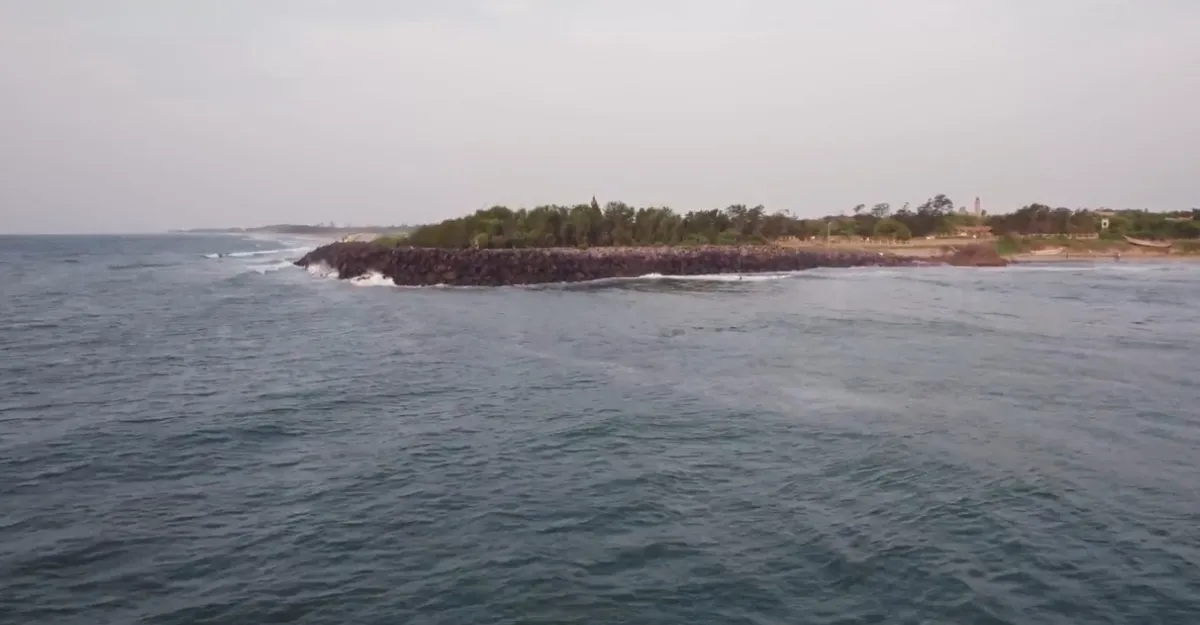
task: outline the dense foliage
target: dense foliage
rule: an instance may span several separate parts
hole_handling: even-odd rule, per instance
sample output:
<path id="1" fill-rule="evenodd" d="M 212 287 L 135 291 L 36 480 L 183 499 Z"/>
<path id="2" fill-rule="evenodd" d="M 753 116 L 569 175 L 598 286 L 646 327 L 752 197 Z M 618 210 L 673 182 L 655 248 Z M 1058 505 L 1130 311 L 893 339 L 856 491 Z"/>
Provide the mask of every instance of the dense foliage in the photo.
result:
<path id="1" fill-rule="evenodd" d="M 1070 234 L 1097 233 L 1101 218 L 1097 213 L 1033 204 L 1008 215 L 974 216 L 959 208 L 945 195 L 936 195 L 912 210 L 908 204 L 894 212 L 889 204 L 859 205 L 844 214 L 814 219 L 801 219 L 786 212 L 769 214 L 763 206 L 734 205 L 727 208 L 678 213 L 664 207 L 635 208 L 621 202 L 610 202 L 602 207 L 593 199 L 591 203 L 572 206 L 544 206 L 516 211 L 500 205 L 466 216 L 416 228 L 407 236 L 407 244 L 423 247 L 465 248 L 470 247 L 499 248 L 760 243 L 787 236 L 802 238 L 832 236 L 903 240 L 915 237 L 950 236 L 964 228 L 989 228 L 997 234 Z M 1112 236 L 1128 235 L 1152 238 L 1200 238 L 1200 211 L 1174 214 L 1125 211 L 1109 217 Z"/>
<path id="2" fill-rule="evenodd" d="M 1130 236 L 1151 239 L 1200 239 L 1200 209 L 1167 213 L 1159 213 L 1147 211 L 1106 211 L 1102 213 L 1084 210 L 1073 211 L 1066 208 L 1053 208 L 1040 204 L 1031 204 L 1010 214 L 990 216 L 986 222 L 996 234 L 1045 235 L 1064 234 L 1071 235 L 1097 233 L 1101 231 L 1101 221 L 1106 218 L 1109 222 L 1105 234 L 1112 237 Z"/>

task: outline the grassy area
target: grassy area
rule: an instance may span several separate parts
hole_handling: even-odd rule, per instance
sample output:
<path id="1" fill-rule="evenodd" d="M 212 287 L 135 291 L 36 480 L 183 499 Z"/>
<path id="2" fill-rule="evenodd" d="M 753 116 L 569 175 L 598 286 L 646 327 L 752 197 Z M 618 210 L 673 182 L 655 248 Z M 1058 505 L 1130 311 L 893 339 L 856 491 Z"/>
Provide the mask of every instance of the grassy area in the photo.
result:
<path id="1" fill-rule="evenodd" d="M 1052 239 L 1054 246 L 1062 246 L 1069 250 L 1078 251 L 1117 251 L 1126 250 L 1134 246 L 1123 240 L 1103 239 L 1078 239 L 1061 238 L 1057 239 Z"/>
<path id="2" fill-rule="evenodd" d="M 1081 239 L 1065 237 L 1024 237 L 1009 235 L 1004 235 L 996 240 L 997 251 L 1004 255 L 1026 254 L 1038 250 L 1046 249 L 1061 248 L 1068 253 L 1074 252 L 1083 253 L 1101 253 L 1125 251 L 1136 247 L 1123 240 L 1105 239 Z"/>
<path id="3" fill-rule="evenodd" d="M 1073 239 L 1065 237 L 1053 237 L 1047 238 L 1033 237 L 1004 236 L 995 240 L 996 251 L 1002 255 L 1009 256 L 1028 254 L 1037 250 L 1060 248 L 1069 256 L 1076 254 L 1083 256 L 1120 253 L 1134 255 L 1161 255 L 1165 254 L 1195 256 L 1200 255 L 1200 240 L 1175 240 L 1169 250 L 1149 248 L 1134 245 L 1122 239 Z"/>
<path id="4" fill-rule="evenodd" d="M 997 238 L 995 245 L 997 252 L 1002 255 L 1014 255 L 1024 253 L 1031 249 L 1025 240 L 1019 237 L 1008 235 Z"/>
<path id="5" fill-rule="evenodd" d="M 374 239 L 373 242 L 382 245 L 393 247 L 397 247 L 408 244 L 408 237 L 407 233 L 401 233 L 399 234 L 392 234 L 380 236 Z"/>

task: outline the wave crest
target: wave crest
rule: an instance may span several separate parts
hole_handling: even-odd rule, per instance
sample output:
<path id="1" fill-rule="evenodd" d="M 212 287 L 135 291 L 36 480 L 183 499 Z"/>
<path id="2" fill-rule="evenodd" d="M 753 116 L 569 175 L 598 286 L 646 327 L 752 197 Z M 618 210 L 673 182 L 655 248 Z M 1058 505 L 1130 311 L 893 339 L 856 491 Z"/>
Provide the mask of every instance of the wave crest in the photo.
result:
<path id="1" fill-rule="evenodd" d="M 308 249 L 304 247 L 295 247 L 291 248 L 283 248 L 222 253 L 214 253 L 204 254 L 205 258 L 213 259 L 226 258 L 242 258 L 302 252 Z"/>

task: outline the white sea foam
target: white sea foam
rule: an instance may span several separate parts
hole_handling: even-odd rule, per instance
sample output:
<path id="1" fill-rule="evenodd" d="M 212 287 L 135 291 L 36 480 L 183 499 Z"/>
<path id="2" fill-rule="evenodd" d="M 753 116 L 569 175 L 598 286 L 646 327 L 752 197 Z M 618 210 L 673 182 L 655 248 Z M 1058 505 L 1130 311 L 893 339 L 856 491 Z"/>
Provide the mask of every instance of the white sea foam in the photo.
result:
<path id="1" fill-rule="evenodd" d="M 743 282 L 767 282 L 799 277 L 809 274 L 811 270 L 802 271 L 761 273 L 676 275 L 656 273 L 645 274 L 638 276 L 597 278 L 592 280 L 568 281 L 549 283 L 519 284 L 513 286 L 517 288 L 528 288 L 532 289 L 555 288 L 582 286 L 597 286 L 611 284 L 645 281 L 678 281 L 701 282 L 726 282 L 730 283 Z M 450 287 L 454 288 L 476 288 L 474 287 Z"/>
<path id="2" fill-rule="evenodd" d="M 389 278 L 385 277 L 382 273 L 373 271 L 359 276 L 343 280 L 338 272 L 327 264 L 318 262 L 308 265 L 305 269 L 312 277 L 331 279 L 335 281 L 347 283 L 354 286 L 365 287 L 389 287 L 407 289 L 445 288 L 472 288 L 470 287 L 451 287 L 441 283 L 427 286 L 397 285 Z"/>
<path id="3" fill-rule="evenodd" d="M 668 275 L 658 273 L 650 273 L 639 276 L 603 278 L 573 282 L 522 284 L 512 285 L 517 288 L 549 288 L 577 285 L 601 285 L 621 282 L 644 281 L 678 281 L 735 283 L 739 282 L 754 283 L 761 283 L 793 278 L 814 277 L 820 270 L 801 270 L 785 272 L 727 274 Z M 481 288 L 473 286 L 452 286 L 441 283 L 433 285 L 416 286 L 412 285 L 398 285 L 381 273 L 372 271 L 357 277 L 347 279 L 344 281 L 356 286 L 384 286 L 402 288 L 439 288 L 466 289 Z M 313 277 L 341 279 L 336 270 L 323 263 L 314 263 L 305 268 Z M 899 271 L 870 268 L 880 275 L 897 276 Z"/>
<path id="4" fill-rule="evenodd" d="M 205 254 L 205 257 L 210 259 L 225 258 L 244 258 L 260 256 L 277 255 L 281 254 L 302 252 L 309 249 L 305 247 L 292 247 L 290 248 L 284 248 L 261 250 L 244 251 L 227 253 L 215 253 Z"/>
<path id="5" fill-rule="evenodd" d="M 769 273 L 729 274 L 668 275 L 653 273 L 647 274 L 631 279 L 638 280 L 646 280 L 650 279 L 659 280 L 697 281 L 712 282 L 762 282 L 778 280 L 796 276 L 801 272 L 773 272 Z"/>
<path id="6" fill-rule="evenodd" d="M 292 262 L 287 260 L 282 260 L 273 262 L 250 265 L 249 270 L 257 273 L 264 274 L 294 266 Z"/>
<path id="7" fill-rule="evenodd" d="M 322 262 L 317 262 L 307 265 L 306 270 L 310 275 L 323 278 L 328 277 L 338 277 L 336 271 L 328 265 Z"/>
<path id="8" fill-rule="evenodd" d="M 386 277 L 380 272 L 371 271 L 359 276 L 349 279 L 349 283 L 356 286 L 395 286 L 395 284 L 391 279 Z"/>

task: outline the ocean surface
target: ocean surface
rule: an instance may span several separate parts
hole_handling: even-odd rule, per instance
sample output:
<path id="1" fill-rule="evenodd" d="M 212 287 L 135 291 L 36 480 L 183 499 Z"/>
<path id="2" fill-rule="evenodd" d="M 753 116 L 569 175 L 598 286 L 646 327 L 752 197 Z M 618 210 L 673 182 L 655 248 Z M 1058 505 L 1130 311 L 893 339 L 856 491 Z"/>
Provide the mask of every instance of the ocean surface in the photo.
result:
<path id="1" fill-rule="evenodd" d="M 0 237 L 0 623 L 7 624 L 708 624 L 1196 624 L 1200 610 L 1200 264 L 1113 263 L 980 268 L 837 269 L 752 277 L 650 278 L 527 288 L 399 288 L 371 279 L 350 284 L 293 267 L 312 240 L 181 235 L 113 237 Z"/>

